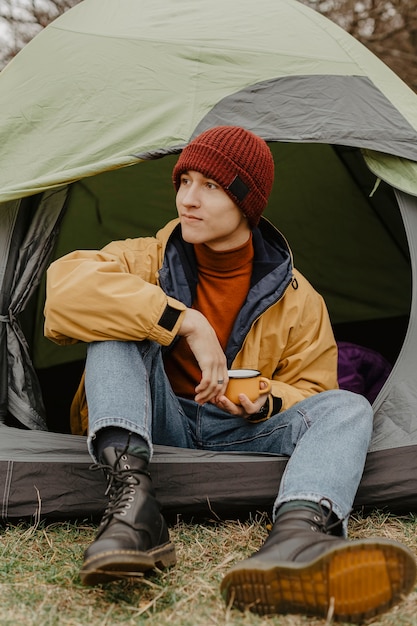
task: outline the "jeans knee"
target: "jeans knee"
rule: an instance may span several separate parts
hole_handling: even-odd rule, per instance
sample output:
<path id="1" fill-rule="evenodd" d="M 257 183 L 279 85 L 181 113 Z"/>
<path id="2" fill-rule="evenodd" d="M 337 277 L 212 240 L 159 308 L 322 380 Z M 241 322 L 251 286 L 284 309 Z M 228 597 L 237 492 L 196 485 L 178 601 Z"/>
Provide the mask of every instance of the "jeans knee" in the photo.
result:
<path id="1" fill-rule="evenodd" d="M 365 397 L 359 394 L 345 390 L 337 390 L 340 408 L 339 415 L 343 416 L 351 423 L 352 427 L 362 432 L 364 436 L 366 435 L 371 436 L 373 425 L 373 410 L 371 405 Z"/>
<path id="2" fill-rule="evenodd" d="M 371 419 L 373 415 L 373 410 L 371 405 L 367 399 L 362 395 L 350 391 L 344 390 L 336 390 L 342 400 L 343 404 L 350 406 L 357 412 Z"/>

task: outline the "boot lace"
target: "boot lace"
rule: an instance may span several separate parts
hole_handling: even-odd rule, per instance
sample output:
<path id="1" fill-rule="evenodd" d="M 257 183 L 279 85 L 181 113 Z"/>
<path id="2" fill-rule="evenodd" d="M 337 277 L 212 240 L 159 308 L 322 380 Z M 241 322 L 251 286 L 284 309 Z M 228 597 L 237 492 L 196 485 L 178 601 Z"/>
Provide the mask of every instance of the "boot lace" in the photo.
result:
<path id="1" fill-rule="evenodd" d="M 319 528 L 319 531 L 325 534 L 333 535 L 336 534 L 341 534 L 343 520 L 339 519 L 333 511 L 333 506 L 331 501 L 326 498 L 321 498 L 319 502 L 321 513 L 314 516 L 314 520 Z M 335 531 L 339 531 L 336 533 Z"/>
<path id="2" fill-rule="evenodd" d="M 141 476 L 150 474 L 139 469 L 131 468 L 128 462 L 127 447 L 117 454 L 114 465 L 99 463 L 94 463 L 89 468 L 94 471 L 103 470 L 108 481 L 108 485 L 105 494 L 108 498 L 108 503 L 101 519 L 100 527 L 105 526 L 116 513 L 122 516 L 126 516 L 128 511 L 131 507 L 136 493 L 136 487 L 140 484 Z"/>

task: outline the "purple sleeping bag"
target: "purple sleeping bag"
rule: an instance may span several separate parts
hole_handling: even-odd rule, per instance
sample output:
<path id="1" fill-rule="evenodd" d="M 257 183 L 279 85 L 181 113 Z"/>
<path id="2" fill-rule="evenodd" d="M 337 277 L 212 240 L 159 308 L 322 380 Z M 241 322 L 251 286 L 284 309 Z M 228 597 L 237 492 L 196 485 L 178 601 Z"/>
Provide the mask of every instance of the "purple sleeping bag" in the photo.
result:
<path id="1" fill-rule="evenodd" d="M 392 367 L 388 361 L 379 353 L 371 349 L 347 342 L 337 342 L 338 348 L 338 379 L 340 388 L 358 393 L 366 397 L 372 404 L 390 374 Z"/>

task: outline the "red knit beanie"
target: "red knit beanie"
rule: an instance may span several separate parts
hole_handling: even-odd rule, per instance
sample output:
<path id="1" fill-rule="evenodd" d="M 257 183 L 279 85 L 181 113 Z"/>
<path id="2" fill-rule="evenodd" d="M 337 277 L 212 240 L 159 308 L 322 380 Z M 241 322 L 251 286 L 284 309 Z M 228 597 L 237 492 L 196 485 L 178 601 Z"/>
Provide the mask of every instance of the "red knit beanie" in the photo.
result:
<path id="1" fill-rule="evenodd" d="M 249 224 L 252 228 L 258 224 L 260 217 L 266 206 L 272 187 L 274 176 L 274 162 L 270 149 L 264 140 L 248 130 L 234 126 L 220 126 L 209 129 L 193 139 L 189 145 L 184 148 L 173 170 L 173 182 L 177 192 L 180 185 L 180 177 L 183 172 L 192 170 L 197 171 L 217 182 L 237 205 L 247 217 Z"/>

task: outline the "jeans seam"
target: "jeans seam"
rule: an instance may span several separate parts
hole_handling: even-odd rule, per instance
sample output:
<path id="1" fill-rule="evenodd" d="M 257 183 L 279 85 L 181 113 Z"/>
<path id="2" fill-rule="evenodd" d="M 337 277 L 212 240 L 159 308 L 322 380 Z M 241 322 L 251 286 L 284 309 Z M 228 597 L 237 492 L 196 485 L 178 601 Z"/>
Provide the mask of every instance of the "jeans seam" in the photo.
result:
<path id="1" fill-rule="evenodd" d="M 239 447 L 244 444 L 258 440 L 264 438 L 268 438 L 277 432 L 287 427 L 287 424 L 276 427 L 269 431 L 261 433 L 255 436 L 247 437 L 243 439 L 235 440 L 231 442 L 217 442 L 212 444 L 205 441 L 204 446 L 205 449 L 218 447 L 222 448 L 234 446 Z"/>
<path id="2" fill-rule="evenodd" d="M 312 424 L 312 423 L 308 415 L 308 412 L 302 409 L 297 409 L 298 414 L 302 417 L 305 424 L 307 428 L 310 428 Z"/>

